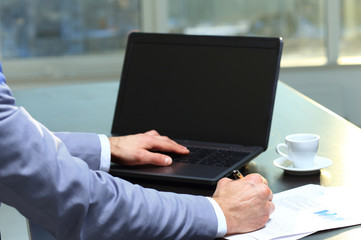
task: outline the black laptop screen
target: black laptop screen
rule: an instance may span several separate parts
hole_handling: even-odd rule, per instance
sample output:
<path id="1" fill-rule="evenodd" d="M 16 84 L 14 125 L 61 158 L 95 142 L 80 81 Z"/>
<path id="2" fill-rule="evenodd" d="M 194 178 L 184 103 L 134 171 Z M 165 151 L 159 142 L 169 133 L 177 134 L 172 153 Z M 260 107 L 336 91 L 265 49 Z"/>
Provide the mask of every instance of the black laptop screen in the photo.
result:
<path id="1" fill-rule="evenodd" d="M 276 87 L 280 54 L 280 39 L 270 39 L 238 37 L 213 37 L 178 35 L 157 35 L 137 33 L 130 36 L 124 65 L 113 124 L 112 133 L 122 135 L 144 132 L 153 129 L 174 139 L 186 139 L 262 146 L 267 148 Z"/>

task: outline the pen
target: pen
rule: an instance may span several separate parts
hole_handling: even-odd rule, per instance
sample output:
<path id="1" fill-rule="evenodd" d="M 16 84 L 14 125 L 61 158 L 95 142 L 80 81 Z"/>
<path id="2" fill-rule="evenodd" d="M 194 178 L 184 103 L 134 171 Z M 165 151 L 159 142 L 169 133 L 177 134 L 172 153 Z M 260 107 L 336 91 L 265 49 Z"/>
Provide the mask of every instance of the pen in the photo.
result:
<path id="1" fill-rule="evenodd" d="M 237 170 L 233 170 L 233 175 L 236 179 L 240 179 L 244 177 L 239 170 L 235 169 Z"/>

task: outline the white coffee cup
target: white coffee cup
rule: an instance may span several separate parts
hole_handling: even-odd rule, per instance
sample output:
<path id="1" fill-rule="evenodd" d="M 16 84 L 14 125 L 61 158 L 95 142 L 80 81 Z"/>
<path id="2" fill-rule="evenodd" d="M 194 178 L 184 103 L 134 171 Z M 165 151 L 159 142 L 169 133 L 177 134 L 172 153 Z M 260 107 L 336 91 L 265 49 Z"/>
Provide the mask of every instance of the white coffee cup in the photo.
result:
<path id="1" fill-rule="evenodd" d="M 320 136 L 315 134 L 299 133 L 301 134 L 295 134 L 289 135 L 285 137 L 285 143 L 279 143 L 276 147 L 276 152 L 280 155 L 284 157 L 293 162 L 293 167 L 303 169 L 313 168 L 314 163 L 319 146 L 319 142 Z M 286 148 L 286 154 L 280 150 L 282 148 Z"/>

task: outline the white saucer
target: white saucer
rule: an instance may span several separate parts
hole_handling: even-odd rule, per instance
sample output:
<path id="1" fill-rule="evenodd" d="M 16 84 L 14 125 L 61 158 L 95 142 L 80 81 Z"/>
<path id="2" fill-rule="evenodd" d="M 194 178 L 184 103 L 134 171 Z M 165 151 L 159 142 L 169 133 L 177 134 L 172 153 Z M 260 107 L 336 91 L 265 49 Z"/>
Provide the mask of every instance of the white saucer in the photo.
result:
<path id="1" fill-rule="evenodd" d="M 275 166 L 285 171 L 285 173 L 296 175 L 309 175 L 319 173 L 320 169 L 328 167 L 332 165 L 332 161 L 330 159 L 323 157 L 317 156 L 315 160 L 314 166 L 311 168 L 306 169 L 294 168 L 293 166 L 293 162 L 284 157 L 282 157 L 278 158 L 273 161 L 274 166 Z"/>

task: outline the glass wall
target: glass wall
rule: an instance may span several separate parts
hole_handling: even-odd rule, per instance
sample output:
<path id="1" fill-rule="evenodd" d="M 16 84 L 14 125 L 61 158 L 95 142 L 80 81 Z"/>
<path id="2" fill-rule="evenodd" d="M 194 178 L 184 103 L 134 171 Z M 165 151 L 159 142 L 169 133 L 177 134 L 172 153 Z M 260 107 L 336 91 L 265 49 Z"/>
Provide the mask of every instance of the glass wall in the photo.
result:
<path id="1" fill-rule="evenodd" d="M 341 64 L 360 64 L 361 62 L 361 4 L 361 0 L 343 0 L 341 3 L 342 13 L 342 17 L 340 49 L 340 57 L 338 62 Z"/>
<path id="2" fill-rule="evenodd" d="M 169 32 L 195 34 L 235 35 L 244 36 L 267 36 L 282 37 L 284 40 L 284 51 L 282 65 L 287 66 L 312 65 L 321 65 L 326 63 L 326 54 L 325 35 L 326 31 L 325 14 L 325 2 L 318 0 L 275 0 L 271 1 L 257 0 L 230 0 L 226 1 L 208 0 L 168 0 L 169 11 L 168 16 L 168 28 Z"/>
<path id="3" fill-rule="evenodd" d="M 74 55 L 94 53 L 101 53 L 117 51 L 124 47 L 127 34 L 132 30 L 139 29 L 140 21 L 140 0 L 134 0 L 33 0 L 1 0 L 0 5 L 0 32 L 1 56 L 6 59 L 13 58 L 24 58 L 44 56 L 51 56 Z"/>
<path id="4" fill-rule="evenodd" d="M 336 64 L 361 64 L 361 0 L 274 0 L 270 1 L 260 0 L 229 0 L 225 1 L 215 0 L 60 0 L 0 0 L 0 57 L 9 77 L 14 80 L 29 81 L 29 71 L 33 78 L 45 83 L 49 79 L 64 81 L 64 74 L 59 74 L 57 69 L 60 64 L 66 63 L 68 82 L 95 76 L 99 78 L 106 72 L 113 79 L 117 78 L 121 70 L 122 52 L 126 43 L 127 34 L 131 31 L 136 30 L 151 32 L 169 32 L 173 33 L 281 37 L 285 40 L 281 67 L 314 66 L 322 66 Z M 18 72 L 19 66 L 27 68 L 28 72 L 22 75 Z M 78 73 L 83 75 L 85 67 L 91 73 L 78 78 Z M 79 68 L 79 62 L 84 66 Z"/>

